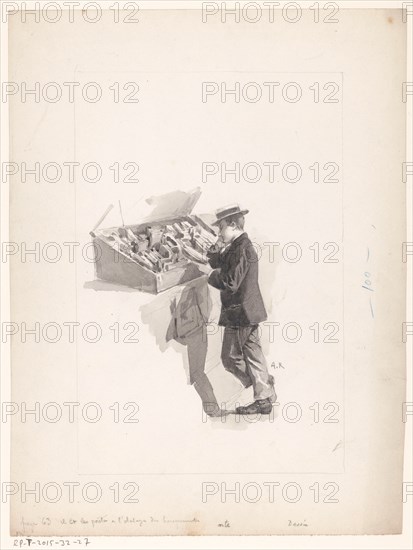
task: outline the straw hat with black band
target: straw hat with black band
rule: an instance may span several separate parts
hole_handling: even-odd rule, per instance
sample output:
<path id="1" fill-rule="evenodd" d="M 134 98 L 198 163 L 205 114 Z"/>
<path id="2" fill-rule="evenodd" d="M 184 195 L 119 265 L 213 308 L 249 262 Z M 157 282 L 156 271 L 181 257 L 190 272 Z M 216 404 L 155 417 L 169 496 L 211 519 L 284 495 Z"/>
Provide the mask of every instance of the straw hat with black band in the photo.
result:
<path id="1" fill-rule="evenodd" d="M 217 216 L 217 220 L 212 223 L 213 226 L 218 226 L 219 224 L 222 220 L 234 215 L 244 215 L 248 213 L 249 211 L 250 210 L 246 209 L 241 210 L 239 205 L 237 203 L 236 205 L 232 205 L 221 208 L 217 210 L 216 209 L 215 215 Z"/>

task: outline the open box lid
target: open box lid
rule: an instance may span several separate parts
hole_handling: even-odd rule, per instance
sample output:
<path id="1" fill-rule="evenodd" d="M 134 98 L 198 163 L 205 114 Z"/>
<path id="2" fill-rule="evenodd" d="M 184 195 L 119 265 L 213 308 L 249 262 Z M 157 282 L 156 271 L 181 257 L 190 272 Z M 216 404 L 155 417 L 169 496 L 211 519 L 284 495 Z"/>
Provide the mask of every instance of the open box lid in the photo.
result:
<path id="1" fill-rule="evenodd" d="M 201 188 L 199 186 L 187 191 L 176 190 L 165 194 L 150 197 L 145 200 L 147 204 L 153 207 L 149 214 L 139 219 L 133 221 L 136 223 L 149 223 L 161 220 L 166 220 L 189 215 L 202 194 Z M 100 227 L 114 206 L 112 203 L 106 210 L 97 222 L 92 230 L 91 234 Z"/>
<path id="2" fill-rule="evenodd" d="M 152 196 L 146 199 L 146 203 L 154 206 L 153 211 L 141 221 L 148 222 L 185 216 L 189 215 L 202 194 L 200 187 L 199 186 L 187 192 L 179 190 L 170 192 L 162 195 Z"/>

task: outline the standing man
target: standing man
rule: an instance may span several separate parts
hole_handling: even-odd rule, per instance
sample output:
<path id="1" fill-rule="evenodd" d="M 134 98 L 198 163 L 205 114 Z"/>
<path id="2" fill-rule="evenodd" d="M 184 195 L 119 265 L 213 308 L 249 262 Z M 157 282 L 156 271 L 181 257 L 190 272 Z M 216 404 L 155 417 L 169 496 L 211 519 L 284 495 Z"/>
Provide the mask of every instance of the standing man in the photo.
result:
<path id="1" fill-rule="evenodd" d="M 216 210 L 217 219 L 212 225 L 219 226 L 219 237 L 217 243 L 207 251 L 208 262 L 213 269 L 209 276 L 208 283 L 220 290 L 222 308 L 218 325 L 225 326 L 221 357 L 224 367 L 241 381 L 244 387 L 254 386 L 254 402 L 244 407 L 237 407 L 236 412 L 240 414 L 269 414 L 277 397 L 274 390 L 274 379 L 268 372 L 266 360 L 261 348 L 259 332 L 259 323 L 267 319 L 267 315 L 258 283 L 258 256 L 244 228 L 244 215 L 250 211 L 240 209 L 239 205 L 233 205 Z"/>

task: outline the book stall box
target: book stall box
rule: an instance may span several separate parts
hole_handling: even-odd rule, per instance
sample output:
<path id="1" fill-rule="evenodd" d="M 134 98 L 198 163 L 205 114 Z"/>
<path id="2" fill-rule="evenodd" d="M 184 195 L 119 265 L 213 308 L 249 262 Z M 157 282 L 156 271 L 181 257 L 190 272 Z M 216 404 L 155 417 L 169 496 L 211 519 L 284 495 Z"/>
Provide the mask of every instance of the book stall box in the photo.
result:
<path id="1" fill-rule="evenodd" d="M 204 275 L 198 265 L 207 263 L 206 251 L 216 242 L 217 236 L 208 222 L 200 216 L 191 213 L 202 192 L 198 187 L 189 192 L 176 191 L 159 197 L 147 199 L 148 204 L 156 203 L 156 207 L 150 216 L 140 223 L 97 229 L 113 205 L 111 205 L 90 233 L 93 239 L 95 254 L 95 273 L 97 278 L 113 283 L 127 286 L 155 294 Z"/>

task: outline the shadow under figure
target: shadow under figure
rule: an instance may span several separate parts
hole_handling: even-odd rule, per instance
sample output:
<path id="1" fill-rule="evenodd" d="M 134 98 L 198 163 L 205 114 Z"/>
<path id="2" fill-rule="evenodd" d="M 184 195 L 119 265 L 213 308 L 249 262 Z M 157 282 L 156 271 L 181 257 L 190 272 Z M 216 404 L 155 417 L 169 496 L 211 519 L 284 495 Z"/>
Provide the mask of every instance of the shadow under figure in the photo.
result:
<path id="1" fill-rule="evenodd" d="M 185 287 L 178 301 L 175 296 L 171 302 L 170 307 L 172 319 L 167 332 L 166 341 L 174 340 L 187 347 L 189 372 L 189 383 L 193 385 L 201 399 L 204 412 L 210 416 L 215 416 L 220 414 L 219 406 L 209 379 L 205 372 L 206 358 L 208 346 L 207 323 L 209 318 L 210 308 L 208 289 L 206 281 L 202 280 L 203 284 L 200 288 L 196 286 Z"/>

